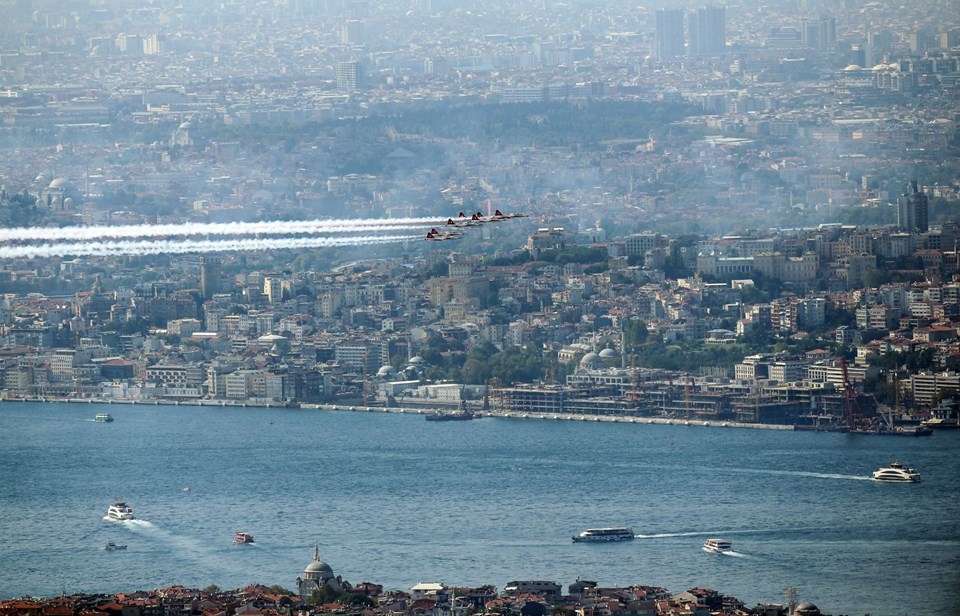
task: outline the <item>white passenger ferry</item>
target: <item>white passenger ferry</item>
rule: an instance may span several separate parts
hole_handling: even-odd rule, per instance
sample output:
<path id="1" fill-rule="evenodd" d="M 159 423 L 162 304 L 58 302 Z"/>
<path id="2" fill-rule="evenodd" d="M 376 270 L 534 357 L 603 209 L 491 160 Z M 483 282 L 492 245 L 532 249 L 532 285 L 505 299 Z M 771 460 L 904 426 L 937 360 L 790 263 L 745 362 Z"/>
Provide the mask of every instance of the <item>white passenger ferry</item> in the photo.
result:
<path id="1" fill-rule="evenodd" d="M 703 545 L 703 551 L 714 553 L 723 553 L 732 550 L 732 543 L 726 539 L 708 538 Z"/>
<path id="2" fill-rule="evenodd" d="M 872 473 L 872 478 L 879 481 L 894 482 L 920 482 L 920 473 L 912 468 L 905 466 L 896 459 L 889 466 L 880 468 Z"/>
<path id="3" fill-rule="evenodd" d="M 112 521 L 120 521 L 134 519 L 134 514 L 132 508 L 123 501 L 119 500 L 109 506 L 106 518 Z"/>
<path id="4" fill-rule="evenodd" d="M 624 527 L 618 528 L 605 528 L 587 529 L 572 537 L 573 542 L 596 542 L 617 541 L 632 540 L 635 536 L 632 529 Z"/>

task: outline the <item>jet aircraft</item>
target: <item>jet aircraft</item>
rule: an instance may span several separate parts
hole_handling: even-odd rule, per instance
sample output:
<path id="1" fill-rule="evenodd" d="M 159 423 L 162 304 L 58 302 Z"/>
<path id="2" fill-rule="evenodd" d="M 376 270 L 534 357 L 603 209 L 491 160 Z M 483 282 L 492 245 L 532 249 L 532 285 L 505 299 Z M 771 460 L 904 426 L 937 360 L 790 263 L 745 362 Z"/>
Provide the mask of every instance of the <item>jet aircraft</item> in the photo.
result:
<path id="1" fill-rule="evenodd" d="M 447 226 L 460 227 L 476 226 L 485 221 L 478 219 L 476 214 L 468 218 L 463 212 L 460 212 L 457 219 L 448 218 Z"/>
<path id="2" fill-rule="evenodd" d="M 528 214 L 518 213 L 503 214 L 498 208 L 491 218 L 495 220 L 505 220 L 515 218 L 528 217 Z"/>
<path id="3" fill-rule="evenodd" d="M 461 232 L 453 231 L 445 231 L 441 232 L 434 228 L 432 228 L 426 235 L 426 240 L 436 241 L 449 240 L 456 240 L 461 238 L 463 234 Z"/>

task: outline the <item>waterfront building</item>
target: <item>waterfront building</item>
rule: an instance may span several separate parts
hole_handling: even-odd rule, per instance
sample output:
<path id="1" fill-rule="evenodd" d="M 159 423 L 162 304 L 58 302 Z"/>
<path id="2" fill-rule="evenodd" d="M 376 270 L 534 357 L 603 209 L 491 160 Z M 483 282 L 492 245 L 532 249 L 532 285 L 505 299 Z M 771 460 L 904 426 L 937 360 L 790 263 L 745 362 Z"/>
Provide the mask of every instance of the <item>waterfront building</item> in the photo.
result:
<path id="1" fill-rule="evenodd" d="M 903 386 L 916 405 L 933 406 L 937 401 L 957 396 L 960 392 L 960 374 L 954 371 L 946 371 L 938 373 L 924 371 L 911 376 Z"/>

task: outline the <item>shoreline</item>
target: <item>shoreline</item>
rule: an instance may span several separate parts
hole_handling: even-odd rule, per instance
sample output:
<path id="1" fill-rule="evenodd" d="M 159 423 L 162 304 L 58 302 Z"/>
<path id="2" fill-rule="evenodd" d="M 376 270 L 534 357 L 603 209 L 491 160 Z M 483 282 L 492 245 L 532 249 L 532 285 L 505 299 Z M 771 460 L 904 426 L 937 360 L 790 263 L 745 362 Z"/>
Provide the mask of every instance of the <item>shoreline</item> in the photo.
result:
<path id="1" fill-rule="evenodd" d="M 152 400 L 40 397 L 0 397 L 0 404 L 8 402 L 25 402 L 59 404 L 86 404 L 117 405 L 219 407 L 324 410 L 328 411 L 406 414 L 423 415 L 437 409 L 430 407 L 388 407 L 351 404 L 319 403 L 299 403 L 295 406 L 282 403 L 218 400 Z M 673 425 L 695 427 L 712 427 L 792 431 L 810 431 L 833 432 L 840 431 L 835 429 L 778 424 L 766 424 L 658 417 L 611 415 L 600 415 L 482 410 L 470 410 L 479 418 L 489 417 L 494 418 L 547 420 L 659 425 Z"/>

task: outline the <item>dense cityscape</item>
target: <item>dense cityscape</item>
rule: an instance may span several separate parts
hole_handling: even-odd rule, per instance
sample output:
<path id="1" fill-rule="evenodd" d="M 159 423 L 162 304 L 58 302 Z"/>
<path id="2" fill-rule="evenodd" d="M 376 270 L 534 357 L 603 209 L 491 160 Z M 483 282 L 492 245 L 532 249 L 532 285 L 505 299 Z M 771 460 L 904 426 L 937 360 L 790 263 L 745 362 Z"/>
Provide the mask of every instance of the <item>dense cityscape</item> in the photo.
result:
<path id="1" fill-rule="evenodd" d="M 921 435 L 960 425 L 960 18 L 954 1 L 776 0 L 764 3 L 569 2 L 293 0 L 213 2 L 0 0 L 0 180 L 0 399 L 429 412 Z M 609 614 L 814 614 L 797 606 L 748 608 L 708 590 L 605 589 L 580 581 L 564 597 L 551 582 L 550 595 L 439 587 L 424 595 L 363 590 L 363 607 L 324 609 L 305 596 L 256 586 L 230 593 L 181 589 L 0 607 L 2 613 L 290 613 L 329 611 L 456 616 L 477 612 Z"/>
<path id="2" fill-rule="evenodd" d="M 540 580 L 521 580 L 508 582 L 501 593 L 492 585 L 476 588 L 452 586 L 439 582 L 422 582 L 405 591 L 384 589 L 381 585 L 368 582 L 352 585 L 335 574 L 330 565 L 316 557 L 296 580 L 297 592 L 278 585 L 253 584 L 241 589 L 223 590 L 213 585 L 201 590 L 176 586 L 148 591 L 139 591 L 107 595 L 73 595 L 44 600 L 25 598 L 0 602 L 0 615 L 39 615 L 53 614 L 130 616 L 180 614 L 202 614 L 206 616 L 264 616 L 320 614 L 372 615 L 469 616 L 476 614 L 500 615 L 594 614 L 598 612 L 628 616 L 821 616 L 822 612 L 813 603 L 797 601 L 797 589 L 786 589 L 787 604 L 759 604 L 749 609 L 740 601 L 711 589 L 693 588 L 676 594 L 659 587 L 638 585 L 627 588 L 604 588 L 593 581 L 579 580 L 570 584 L 566 595 L 559 583 Z"/>

